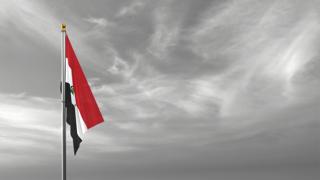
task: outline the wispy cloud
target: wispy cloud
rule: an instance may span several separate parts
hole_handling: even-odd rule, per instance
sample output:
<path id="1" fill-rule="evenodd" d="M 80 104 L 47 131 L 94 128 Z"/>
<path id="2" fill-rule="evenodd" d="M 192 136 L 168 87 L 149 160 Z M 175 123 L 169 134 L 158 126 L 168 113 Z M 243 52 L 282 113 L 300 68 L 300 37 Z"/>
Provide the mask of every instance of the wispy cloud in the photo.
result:
<path id="1" fill-rule="evenodd" d="M 150 45 L 147 49 L 151 54 L 159 58 L 163 59 L 167 55 L 167 51 L 172 47 L 175 46 L 179 36 L 179 24 L 173 23 L 172 23 L 167 11 L 169 10 L 164 7 L 156 10 L 154 14 L 154 31 L 150 38 Z"/>
<path id="2" fill-rule="evenodd" d="M 3 145 L 0 149 L 1 154 L 6 154 L 6 161 L 6 165 L 17 165 L 16 161 L 22 158 L 28 161 L 34 162 L 36 165 L 42 159 L 33 158 L 38 154 L 47 153 L 54 154 L 53 147 L 55 147 L 59 136 L 59 126 L 60 122 L 59 109 L 59 101 L 54 99 L 30 97 L 23 95 L 19 95 L 1 94 L 0 97 L 1 101 L 0 106 L 1 111 L 0 116 L 1 122 L 0 124 L 2 131 L 0 135 L 0 140 Z"/>
<path id="3" fill-rule="evenodd" d="M 145 6 L 145 3 L 142 1 L 135 1 L 130 4 L 126 6 L 122 7 L 116 15 L 118 17 L 130 16 L 135 14 Z"/>
<path id="4" fill-rule="evenodd" d="M 104 18 L 98 18 L 90 17 L 85 19 L 84 20 L 86 21 L 95 25 L 95 26 L 102 27 L 111 26 L 115 24 L 111 22 Z"/>
<path id="5" fill-rule="evenodd" d="M 207 17 L 194 30 L 193 34 L 190 38 L 194 43 L 194 51 L 208 61 L 213 59 L 219 61 L 226 59 L 227 65 L 220 75 L 207 75 L 206 83 L 210 78 L 212 89 L 219 89 L 222 94 L 217 95 L 222 101 L 222 114 L 232 114 L 238 111 L 240 112 L 258 108 L 288 104 L 294 98 L 291 94 L 297 87 L 292 83 L 294 78 L 316 54 L 312 47 L 317 41 L 316 37 L 319 33 L 319 27 L 313 12 L 306 11 L 302 11 L 297 15 L 299 18 L 289 24 L 282 22 L 283 18 L 292 18 L 290 8 L 297 8 L 293 6 L 289 6 L 286 10 L 282 9 L 281 3 L 274 2 L 266 3 L 254 3 L 250 5 L 256 7 L 247 11 L 246 6 L 253 1 L 241 3 L 226 3 L 225 7 L 214 15 L 210 14 L 214 11 L 206 11 Z M 285 13 L 280 13 L 275 18 L 274 14 L 283 11 L 288 11 Z M 230 18 L 236 16 L 240 18 Z M 218 81 L 222 82 L 217 84 Z"/>
<path id="6" fill-rule="evenodd" d="M 0 24 L 3 27 L 9 28 L 13 24 L 18 27 L 21 27 L 18 29 L 26 35 L 31 36 L 36 39 L 40 37 L 50 42 L 51 45 L 58 47 L 58 43 L 57 43 L 56 39 L 59 39 L 59 25 L 61 22 L 46 10 L 46 7 L 40 4 L 35 1 L 25 1 L 21 0 L 13 1 L 9 1 L 1 0 L 0 2 L 2 5 L 0 9 L 0 17 L 2 20 Z"/>

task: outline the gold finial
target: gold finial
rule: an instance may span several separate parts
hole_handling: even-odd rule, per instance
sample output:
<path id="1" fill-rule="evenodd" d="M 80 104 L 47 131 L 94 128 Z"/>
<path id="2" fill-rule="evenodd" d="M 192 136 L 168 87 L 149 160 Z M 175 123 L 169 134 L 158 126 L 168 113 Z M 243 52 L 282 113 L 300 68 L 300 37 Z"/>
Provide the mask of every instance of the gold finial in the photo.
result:
<path id="1" fill-rule="evenodd" d="M 62 22 L 61 27 L 61 31 L 64 32 L 66 31 L 66 24 L 63 24 Z"/>

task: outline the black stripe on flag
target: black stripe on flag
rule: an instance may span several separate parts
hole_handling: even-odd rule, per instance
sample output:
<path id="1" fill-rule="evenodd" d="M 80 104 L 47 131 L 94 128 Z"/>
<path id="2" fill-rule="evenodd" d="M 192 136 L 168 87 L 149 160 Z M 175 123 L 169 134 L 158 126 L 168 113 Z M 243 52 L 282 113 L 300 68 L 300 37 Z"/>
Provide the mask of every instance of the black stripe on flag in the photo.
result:
<path id="1" fill-rule="evenodd" d="M 71 92 L 71 88 L 69 83 L 65 83 L 65 104 L 67 115 L 66 120 L 67 122 L 70 126 L 70 132 L 71 136 L 73 139 L 74 154 L 76 154 L 81 142 L 82 142 L 81 138 L 78 136 L 77 131 L 76 116 L 75 112 L 75 108 L 73 104 L 72 105 Z"/>

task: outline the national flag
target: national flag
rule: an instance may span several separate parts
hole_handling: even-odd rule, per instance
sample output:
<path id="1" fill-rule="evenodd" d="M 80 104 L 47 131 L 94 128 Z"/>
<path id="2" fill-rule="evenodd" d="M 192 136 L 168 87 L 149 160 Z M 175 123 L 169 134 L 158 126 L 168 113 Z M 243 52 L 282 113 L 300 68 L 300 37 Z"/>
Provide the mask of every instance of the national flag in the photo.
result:
<path id="1" fill-rule="evenodd" d="M 66 68 L 65 97 L 66 119 L 67 122 L 70 126 L 70 132 L 73 139 L 74 153 L 75 155 L 82 141 L 84 133 L 89 129 L 100 123 L 104 121 L 95 99 L 93 95 L 84 73 L 73 49 L 70 41 L 67 34 L 65 40 L 66 64 Z"/>

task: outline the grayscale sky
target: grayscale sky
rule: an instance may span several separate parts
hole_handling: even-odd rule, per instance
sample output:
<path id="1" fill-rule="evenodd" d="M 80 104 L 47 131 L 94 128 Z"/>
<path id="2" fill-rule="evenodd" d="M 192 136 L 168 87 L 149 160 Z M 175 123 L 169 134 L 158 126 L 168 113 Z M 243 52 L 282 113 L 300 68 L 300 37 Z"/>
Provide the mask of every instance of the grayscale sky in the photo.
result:
<path id="1" fill-rule="evenodd" d="M 55 180 L 60 178 L 61 134 L 61 107 L 59 91 L 60 71 L 60 22 L 67 22 L 67 31 L 105 119 L 105 123 L 89 130 L 76 156 L 72 154 L 71 138 L 68 132 L 68 179 L 73 180 L 269 180 L 319 180 L 320 151 L 320 0 L 133 0 L 0 0 L 0 180 Z"/>

